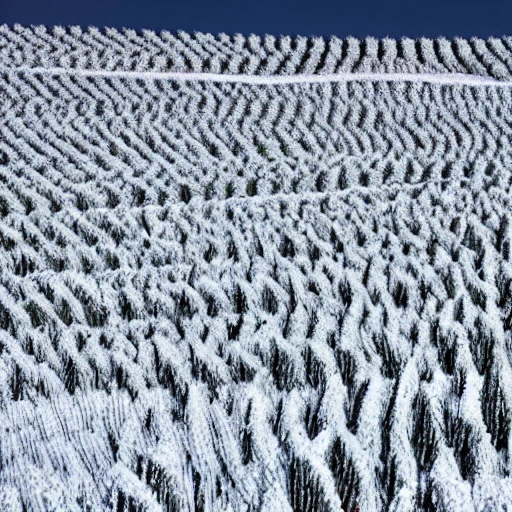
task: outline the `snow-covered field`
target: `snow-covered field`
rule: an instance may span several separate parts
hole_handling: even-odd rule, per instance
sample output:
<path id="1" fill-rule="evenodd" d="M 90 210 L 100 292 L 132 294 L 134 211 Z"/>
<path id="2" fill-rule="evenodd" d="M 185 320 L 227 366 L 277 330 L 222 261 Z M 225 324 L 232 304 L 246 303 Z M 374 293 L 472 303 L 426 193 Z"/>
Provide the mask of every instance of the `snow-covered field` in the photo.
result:
<path id="1" fill-rule="evenodd" d="M 512 511 L 512 145 L 512 40 L 376 40 L 236 37 L 69 28 L 0 27 L 0 511 L 374 512 Z"/>

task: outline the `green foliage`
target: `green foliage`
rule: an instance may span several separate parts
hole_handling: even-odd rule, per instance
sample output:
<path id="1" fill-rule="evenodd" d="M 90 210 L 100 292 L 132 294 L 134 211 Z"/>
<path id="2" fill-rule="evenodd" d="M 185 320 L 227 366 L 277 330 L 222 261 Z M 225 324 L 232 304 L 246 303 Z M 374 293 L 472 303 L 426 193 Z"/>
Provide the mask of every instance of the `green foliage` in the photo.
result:
<path id="1" fill-rule="evenodd" d="M 205 200 L 210 200 L 213 198 L 214 192 L 214 188 L 213 183 L 210 183 L 206 185 L 205 192 Z"/>
<path id="2" fill-rule="evenodd" d="M 226 185 L 225 190 L 225 194 L 226 198 L 230 198 L 234 195 L 235 189 L 234 185 L 232 182 L 228 182 Z"/>
<path id="3" fill-rule="evenodd" d="M 35 302 L 31 301 L 24 305 L 24 309 L 26 310 L 30 317 L 33 327 L 36 328 L 40 326 L 45 324 L 47 319 L 46 315 L 42 309 Z"/>
<path id="4" fill-rule="evenodd" d="M 257 183 L 256 179 L 252 179 L 248 181 L 246 191 L 248 195 L 248 196 L 252 197 L 256 195 L 257 195 L 258 190 L 257 189 Z"/>
<path id="5" fill-rule="evenodd" d="M 10 212 L 10 208 L 8 203 L 6 199 L 4 197 L 0 196 L 0 216 L 1 218 L 5 218 L 9 213 Z"/>
<path id="6" fill-rule="evenodd" d="M 263 144 L 259 143 L 257 145 L 257 151 L 259 155 L 267 157 L 268 155 L 266 147 Z"/>

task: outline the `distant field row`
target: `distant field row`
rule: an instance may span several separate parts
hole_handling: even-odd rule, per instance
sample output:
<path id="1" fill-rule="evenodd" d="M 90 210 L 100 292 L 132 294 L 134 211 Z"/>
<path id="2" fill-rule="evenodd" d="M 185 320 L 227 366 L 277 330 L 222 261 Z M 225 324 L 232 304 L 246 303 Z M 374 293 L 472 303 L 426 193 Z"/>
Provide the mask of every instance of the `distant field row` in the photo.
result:
<path id="1" fill-rule="evenodd" d="M 462 73 L 507 80 L 512 77 L 512 38 L 466 39 L 388 39 L 322 38 L 258 36 L 194 34 L 127 30 L 68 27 L 47 28 L 43 26 L 26 27 L 1 25 L 0 30 L 0 67 L 28 66 L 33 67 L 56 67 L 100 70 L 198 72 L 226 74 L 275 75 L 355 73 Z"/>

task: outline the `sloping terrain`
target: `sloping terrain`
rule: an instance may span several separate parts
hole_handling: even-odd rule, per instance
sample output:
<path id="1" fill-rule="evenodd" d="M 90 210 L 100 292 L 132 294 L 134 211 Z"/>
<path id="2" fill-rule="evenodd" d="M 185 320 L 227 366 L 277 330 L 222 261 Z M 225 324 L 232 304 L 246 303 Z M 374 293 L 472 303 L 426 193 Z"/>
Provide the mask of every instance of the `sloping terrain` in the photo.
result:
<path id="1" fill-rule="evenodd" d="M 262 75 L 369 72 L 465 73 L 505 80 L 510 78 L 512 45 L 506 38 L 487 41 L 340 41 L 240 38 L 68 29 L 0 27 L 0 509 L 4 511 L 351 511 L 512 511 L 512 256 L 512 100 L 510 87 L 360 80 L 348 83 L 265 84 L 193 82 L 142 76 L 150 69 Z M 52 73 L 53 68 L 140 71 L 138 76 L 88 76 Z"/>

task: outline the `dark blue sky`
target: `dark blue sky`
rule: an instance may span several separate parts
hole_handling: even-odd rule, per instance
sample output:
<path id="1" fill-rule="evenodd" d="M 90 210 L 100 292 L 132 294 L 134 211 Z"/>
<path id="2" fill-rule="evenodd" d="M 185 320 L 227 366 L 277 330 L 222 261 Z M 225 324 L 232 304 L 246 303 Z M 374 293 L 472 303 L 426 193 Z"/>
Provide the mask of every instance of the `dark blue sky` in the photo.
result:
<path id="1" fill-rule="evenodd" d="M 12 24 L 17 23 L 25 24 L 103 26 L 140 28 L 212 32 L 240 33 L 304 35 L 330 35 L 363 37 L 367 35 L 378 37 L 388 36 L 398 38 L 402 36 L 417 37 L 423 35 L 429 37 L 445 36 L 480 37 L 512 35 L 512 0 L 350 0 L 261 0 L 257 1 L 213 0 L 0 0 L 0 23 Z"/>

